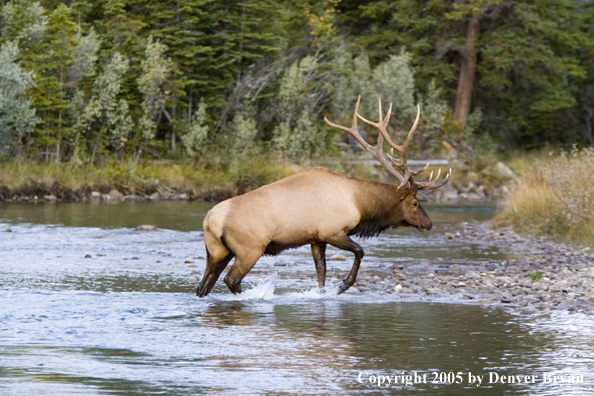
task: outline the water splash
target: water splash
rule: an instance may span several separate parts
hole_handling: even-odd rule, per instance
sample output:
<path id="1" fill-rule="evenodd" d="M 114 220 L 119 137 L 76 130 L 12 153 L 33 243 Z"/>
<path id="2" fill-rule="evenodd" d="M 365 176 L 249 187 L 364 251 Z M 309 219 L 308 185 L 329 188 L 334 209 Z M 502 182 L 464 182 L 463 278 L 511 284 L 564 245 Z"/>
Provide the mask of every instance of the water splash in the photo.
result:
<path id="1" fill-rule="evenodd" d="M 339 282 L 327 285 L 322 289 L 315 287 L 306 290 L 294 291 L 278 294 L 274 293 L 277 285 L 278 275 L 276 272 L 271 275 L 261 280 L 252 287 L 245 290 L 240 295 L 234 295 L 229 293 L 217 294 L 211 293 L 210 296 L 214 299 L 220 301 L 256 301 L 260 300 L 269 301 L 284 302 L 310 300 L 332 299 L 337 298 L 339 289 L 343 283 Z"/>
<path id="2" fill-rule="evenodd" d="M 275 297 L 274 292 L 277 279 L 277 275 L 276 272 L 264 279 L 253 287 L 244 291 L 240 295 L 226 294 L 210 294 L 214 299 L 222 301 L 235 301 L 258 300 L 273 300 Z"/>

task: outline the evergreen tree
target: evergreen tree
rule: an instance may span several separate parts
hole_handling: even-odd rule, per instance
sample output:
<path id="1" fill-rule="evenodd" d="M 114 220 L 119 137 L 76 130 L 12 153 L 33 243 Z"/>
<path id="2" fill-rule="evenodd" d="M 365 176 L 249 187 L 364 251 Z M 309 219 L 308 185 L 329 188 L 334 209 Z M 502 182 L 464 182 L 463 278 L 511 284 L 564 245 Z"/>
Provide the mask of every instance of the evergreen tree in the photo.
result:
<path id="1" fill-rule="evenodd" d="M 72 133 L 71 122 L 64 120 L 72 106 L 71 97 L 73 90 L 72 82 L 69 78 L 69 73 L 78 43 L 76 39 L 77 31 L 77 25 L 71 18 L 71 9 L 62 3 L 49 15 L 47 29 L 41 44 L 37 61 L 42 63 L 36 74 L 37 87 L 31 95 L 38 111 L 43 120 L 43 125 L 38 135 L 39 143 L 46 146 L 46 153 L 50 151 L 51 146 L 55 147 L 54 152 L 56 160 L 60 161 L 62 153 L 61 146 L 64 137 L 70 138 Z"/>

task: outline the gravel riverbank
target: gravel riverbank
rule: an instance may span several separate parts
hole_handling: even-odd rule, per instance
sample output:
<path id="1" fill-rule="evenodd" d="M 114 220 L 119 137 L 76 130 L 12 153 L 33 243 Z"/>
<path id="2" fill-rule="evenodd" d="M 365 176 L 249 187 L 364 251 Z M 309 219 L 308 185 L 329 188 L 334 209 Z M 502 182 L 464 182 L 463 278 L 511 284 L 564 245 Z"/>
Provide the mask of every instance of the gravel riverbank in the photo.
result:
<path id="1" fill-rule="evenodd" d="M 460 301 L 485 305 L 503 305 L 542 310 L 564 310 L 590 314 L 594 314 L 594 256 L 587 251 L 576 250 L 566 245 L 519 235 L 508 229 L 493 230 L 486 224 L 471 224 L 465 223 L 460 231 L 437 234 L 431 237 L 445 241 L 498 246 L 517 258 L 507 260 L 478 262 L 474 265 L 456 265 L 448 266 L 428 264 L 422 268 L 409 268 L 405 265 L 394 265 L 385 277 L 366 275 L 364 270 L 358 278 L 356 285 L 360 291 L 371 290 L 390 293 L 398 293 L 402 298 L 419 299 L 431 301 Z"/>

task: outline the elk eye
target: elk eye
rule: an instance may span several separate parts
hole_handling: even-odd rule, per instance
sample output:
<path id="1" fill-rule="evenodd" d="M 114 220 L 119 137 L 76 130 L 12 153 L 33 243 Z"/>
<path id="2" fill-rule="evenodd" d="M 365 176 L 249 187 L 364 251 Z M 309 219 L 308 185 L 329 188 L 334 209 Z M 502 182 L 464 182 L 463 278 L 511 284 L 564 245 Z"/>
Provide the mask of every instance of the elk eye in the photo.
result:
<path id="1" fill-rule="evenodd" d="M 414 207 L 415 205 L 415 207 L 419 205 L 418 204 L 417 201 L 413 201 L 412 203 Z"/>

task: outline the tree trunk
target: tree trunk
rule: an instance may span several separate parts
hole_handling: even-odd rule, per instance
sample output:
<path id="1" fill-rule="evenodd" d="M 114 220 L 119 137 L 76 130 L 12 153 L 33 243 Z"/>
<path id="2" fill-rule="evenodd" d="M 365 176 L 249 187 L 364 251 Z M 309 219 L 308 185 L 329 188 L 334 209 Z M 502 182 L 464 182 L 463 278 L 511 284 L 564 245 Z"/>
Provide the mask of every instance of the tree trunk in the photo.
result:
<path id="1" fill-rule="evenodd" d="M 170 137 L 171 151 L 175 151 L 176 137 L 176 128 L 174 122 L 174 121 L 166 109 L 165 106 L 162 106 L 162 111 L 165 116 L 170 124 L 172 129 Z M 175 107 L 174 110 L 175 112 Z"/>
<path id="2" fill-rule="evenodd" d="M 465 127 L 470 111 L 473 87 L 476 69 L 477 55 L 475 46 L 479 35 L 480 29 L 478 18 L 472 16 L 468 22 L 466 44 L 462 59 L 455 108 L 454 115 L 454 119 L 460 123 L 462 127 Z"/>

